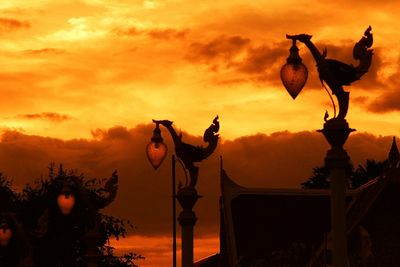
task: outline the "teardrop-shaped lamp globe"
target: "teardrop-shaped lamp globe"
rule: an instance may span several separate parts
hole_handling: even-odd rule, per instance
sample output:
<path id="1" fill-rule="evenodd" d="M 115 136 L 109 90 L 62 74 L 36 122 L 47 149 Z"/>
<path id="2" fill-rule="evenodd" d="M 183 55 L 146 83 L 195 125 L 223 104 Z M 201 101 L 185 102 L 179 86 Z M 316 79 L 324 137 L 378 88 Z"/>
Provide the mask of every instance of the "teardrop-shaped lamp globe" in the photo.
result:
<path id="1" fill-rule="evenodd" d="M 0 247 L 6 247 L 9 243 L 11 239 L 13 234 L 12 235 L 12 230 L 9 228 L 0 228 Z"/>
<path id="2" fill-rule="evenodd" d="M 70 214 L 75 204 L 75 196 L 71 194 L 65 194 L 63 193 L 59 195 L 57 199 L 57 203 L 60 210 L 63 215 L 67 215 Z"/>
<path id="3" fill-rule="evenodd" d="M 149 160 L 154 169 L 157 170 L 160 165 L 161 165 L 167 154 L 168 150 L 167 146 L 162 142 L 152 142 L 147 145 L 146 149 L 146 153 Z"/>
<path id="4" fill-rule="evenodd" d="M 302 63 L 300 62 L 295 64 L 293 63 L 286 63 L 281 69 L 280 74 L 282 82 L 286 89 L 293 99 L 295 99 L 299 93 L 300 93 L 304 86 L 307 80 L 308 74 L 308 72 L 306 66 Z"/>

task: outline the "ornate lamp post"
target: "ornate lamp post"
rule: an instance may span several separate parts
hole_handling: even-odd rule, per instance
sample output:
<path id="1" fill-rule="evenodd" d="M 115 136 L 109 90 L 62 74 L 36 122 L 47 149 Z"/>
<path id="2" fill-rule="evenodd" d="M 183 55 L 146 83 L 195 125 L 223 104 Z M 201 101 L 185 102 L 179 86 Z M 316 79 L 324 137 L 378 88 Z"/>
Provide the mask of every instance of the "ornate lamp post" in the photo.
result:
<path id="1" fill-rule="evenodd" d="M 372 61 L 373 50 L 368 48 L 372 47 L 373 39 L 371 31 L 371 26 L 365 32 L 363 37 L 355 45 L 353 51 L 353 57 L 359 61 L 359 65 L 355 67 L 336 60 L 326 58 L 327 54 L 327 49 L 322 54 L 311 41 L 311 35 L 304 34 L 296 35 L 287 35 L 287 39 L 292 40 L 292 46 L 287 62 L 281 69 L 281 78 L 285 87 L 292 97 L 295 98 L 305 84 L 307 77 L 307 71 L 301 61 L 296 44 L 296 40 L 304 43 L 310 51 L 313 57 L 316 62 L 320 80 L 325 89 L 324 82 L 331 89 L 332 94 L 336 96 L 339 106 L 339 111 L 336 117 L 336 108 L 332 98 L 331 98 L 334 108 L 334 117 L 328 120 L 329 115 L 326 112 L 324 127 L 321 131 L 332 148 L 326 154 L 325 162 L 330 171 L 331 189 L 331 223 L 333 242 L 333 266 L 338 267 L 343 267 L 348 266 L 347 257 L 346 214 L 346 190 L 347 186 L 346 167 L 349 163 L 350 158 L 343 146 L 349 135 L 354 129 L 349 128 L 348 124 L 345 118 L 347 114 L 349 102 L 349 93 L 343 89 L 343 86 L 348 85 L 355 81 L 360 79 L 368 70 Z"/>
<path id="2" fill-rule="evenodd" d="M 13 235 L 13 231 L 12 230 L 6 221 L 5 220 L 1 222 L 0 227 L 0 247 L 7 247 L 10 242 Z"/>
<path id="3" fill-rule="evenodd" d="M 75 196 L 72 191 L 68 186 L 64 186 L 62 190 L 57 198 L 57 203 L 60 210 L 63 215 L 69 215 L 74 207 L 75 205 Z"/>
<path id="4" fill-rule="evenodd" d="M 183 210 L 179 215 L 178 220 L 182 228 L 182 267 L 193 267 L 193 236 L 194 226 L 197 220 L 196 215 L 192 209 L 197 201 L 200 197 L 195 188 L 198 178 L 199 167 L 194 164 L 209 157 L 214 151 L 217 145 L 219 137 L 217 133 L 219 129 L 218 115 L 209 128 L 205 132 L 203 137 L 204 142 L 208 143 L 208 147 L 194 146 L 186 143 L 182 141 L 182 134 L 178 135 L 172 126 L 172 122 L 167 120 L 152 120 L 156 125 L 151 142 L 147 147 L 147 155 L 150 162 L 156 170 L 159 167 L 166 156 L 167 148 L 163 141 L 159 127 L 161 125 L 167 128 L 173 140 L 175 147 L 175 152 L 179 160 L 183 165 L 186 177 L 186 182 L 184 186 L 179 186 L 176 197 Z"/>
<path id="5" fill-rule="evenodd" d="M 13 267 L 20 266 L 21 261 L 27 256 L 28 248 L 26 242 L 25 236 L 23 232 L 22 228 L 16 217 L 15 213 L 0 213 L 0 265 L 3 266 Z"/>
<path id="6" fill-rule="evenodd" d="M 50 201 L 43 202 L 42 214 L 38 220 L 36 228 L 31 232 L 35 240 L 33 250 L 33 260 L 37 266 L 83 267 L 97 267 L 101 263 L 102 255 L 98 248 L 105 242 L 105 236 L 101 227 L 101 217 L 99 210 L 105 208 L 115 199 L 117 191 L 118 179 L 116 172 L 114 172 L 111 178 L 106 181 L 103 187 L 99 187 L 93 188 L 93 191 L 88 188 L 82 178 L 73 174 L 66 174 L 61 168 L 59 174 L 56 178 L 46 196 Z"/>

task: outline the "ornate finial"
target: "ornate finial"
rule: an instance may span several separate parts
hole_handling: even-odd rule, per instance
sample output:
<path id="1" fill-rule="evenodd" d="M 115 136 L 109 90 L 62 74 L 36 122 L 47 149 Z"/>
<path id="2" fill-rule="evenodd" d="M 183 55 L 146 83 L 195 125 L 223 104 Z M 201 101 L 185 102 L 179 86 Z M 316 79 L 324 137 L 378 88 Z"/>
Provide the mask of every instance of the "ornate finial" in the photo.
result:
<path id="1" fill-rule="evenodd" d="M 389 164 L 390 164 L 390 168 L 396 168 L 399 163 L 400 159 L 400 154 L 398 148 L 397 149 L 396 139 L 397 138 L 393 137 L 393 140 L 391 148 L 388 156 Z"/>

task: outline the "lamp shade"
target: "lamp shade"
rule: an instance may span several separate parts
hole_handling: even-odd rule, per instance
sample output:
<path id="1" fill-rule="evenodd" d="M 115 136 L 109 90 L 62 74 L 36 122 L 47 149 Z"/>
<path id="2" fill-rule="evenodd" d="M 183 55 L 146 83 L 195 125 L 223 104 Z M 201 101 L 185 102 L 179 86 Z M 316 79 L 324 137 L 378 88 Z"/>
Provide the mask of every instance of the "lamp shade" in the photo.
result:
<path id="1" fill-rule="evenodd" d="M 61 193 L 58 197 L 57 199 L 57 203 L 60 210 L 63 215 L 67 215 L 71 213 L 72 210 L 75 205 L 75 196 L 72 194 L 66 193 Z"/>
<path id="2" fill-rule="evenodd" d="M 286 89 L 294 100 L 300 92 L 304 86 L 307 80 L 308 75 L 308 71 L 306 67 L 302 62 L 302 60 L 299 54 L 299 50 L 296 45 L 296 41 L 294 38 L 292 45 L 289 51 L 290 51 L 289 57 L 287 59 L 287 63 L 281 68 L 280 75 L 283 84 Z"/>
<path id="3" fill-rule="evenodd" d="M 155 170 L 157 170 L 160 165 L 161 165 L 167 154 L 168 150 L 167 145 L 163 142 L 150 142 L 147 146 L 146 148 L 146 152 L 148 159 Z"/>
<path id="4" fill-rule="evenodd" d="M 307 80 L 308 74 L 307 68 L 304 64 L 300 62 L 301 63 L 286 63 L 281 69 L 280 74 L 282 82 L 284 86 L 293 99 L 295 99 L 299 93 L 300 93 L 304 86 Z"/>
<path id="5" fill-rule="evenodd" d="M 11 239 L 13 234 L 11 229 L 6 225 L 0 228 L 0 247 L 6 247 L 9 243 Z"/>

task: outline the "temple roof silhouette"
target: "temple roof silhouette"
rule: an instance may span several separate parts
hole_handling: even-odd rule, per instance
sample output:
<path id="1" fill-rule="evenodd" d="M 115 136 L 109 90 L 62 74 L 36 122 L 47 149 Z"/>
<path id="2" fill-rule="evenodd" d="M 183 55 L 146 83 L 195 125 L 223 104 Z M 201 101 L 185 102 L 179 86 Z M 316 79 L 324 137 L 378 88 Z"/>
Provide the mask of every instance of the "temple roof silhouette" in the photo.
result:
<path id="1" fill-rule="evenodd" d="M 225 171 L 221 162 L 221 191 L 220 206 L 221 210 L 220 233 L 220 253 L 198 262 L 195 267 L 270 266 L 282 266 L 278 264 L 288 266 L 328 266 L 331 262 L 330 205 L 330 189 L 287 189 L 247 188 L 237 184 Z M 400 266 L 400 195 L 400 175 L 398 150 L 394 139 L 389 155 L 389 165 L 381 176 L 376 177 L 358 188 L 347 190 L 347 215 L 348 243 L 350 266 Z"/>

